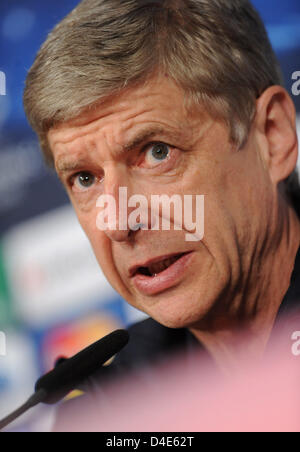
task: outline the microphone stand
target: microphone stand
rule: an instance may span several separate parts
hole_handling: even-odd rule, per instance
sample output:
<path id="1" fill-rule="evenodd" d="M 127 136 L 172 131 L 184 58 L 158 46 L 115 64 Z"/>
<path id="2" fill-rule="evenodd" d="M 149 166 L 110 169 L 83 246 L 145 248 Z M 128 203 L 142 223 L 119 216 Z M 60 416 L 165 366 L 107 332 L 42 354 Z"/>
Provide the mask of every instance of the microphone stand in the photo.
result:
<path id="1" fill-rule="evenodd" d="M 44 389 L 40 389 L 35 393 L 20 407 L 12 413 L 0 421 L 0 430 L 2 430 L 12 422 L 27 411 L 40 403 L 45 399 L 48 394 L 47 393 Z"/>

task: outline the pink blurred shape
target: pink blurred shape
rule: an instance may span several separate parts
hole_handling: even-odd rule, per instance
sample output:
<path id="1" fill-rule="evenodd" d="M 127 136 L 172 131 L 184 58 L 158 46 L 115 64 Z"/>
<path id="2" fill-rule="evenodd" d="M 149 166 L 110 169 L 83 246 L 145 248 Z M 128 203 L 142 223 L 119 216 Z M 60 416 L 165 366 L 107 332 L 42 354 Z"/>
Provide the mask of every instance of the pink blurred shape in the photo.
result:
<path id="1" fill-rule="evenodd" d="M 271 352 L 259 363 L 247 360 L 241 360 L 240 369 L 229 377 L 216 372 L 199 353 L 195 353 L 191 358 L 179 357 L 160 366 L 128 375 L 126 379 L 119 380 L 96 393 L 67 403 L 62 408 L 56 424 L 55 431 L 147 432 L 300 432 L 300 357 L 292 354 L 292 341 L 288 347 L 280 341 L 276 341 Z"/>

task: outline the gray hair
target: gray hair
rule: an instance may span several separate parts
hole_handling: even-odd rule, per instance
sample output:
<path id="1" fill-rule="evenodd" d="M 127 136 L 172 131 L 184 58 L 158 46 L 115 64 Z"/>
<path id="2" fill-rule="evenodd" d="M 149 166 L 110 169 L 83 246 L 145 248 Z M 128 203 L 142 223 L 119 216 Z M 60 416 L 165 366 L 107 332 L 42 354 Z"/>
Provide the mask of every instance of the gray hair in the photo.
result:
<path id="1" fill-rule="evenodd" d="M 81 113 L 112 94 L 116 94 L 126 87 L 145 82 L 157 72 L 167 73 L 184 90 L 187 105 L 203 105 L 215 116 L 224 120 L 228 126 L 231 141 L 241 149 L 246 142 L 256 110 L 256 99 L 270 86 L 283 83 L 281 72 L 263 24 L 258 14 L 248 0 L 83 0 L 67 17 L 56 26 L 42 46 L 28 75 L 24 95 L 24 105 L 29 122 L 37 133 L 47 162 L 53 165 L 53 157 L 47 141 L 47 131 L 56 124 L 75 118 Z M 288 190 L 299 187 L 298 177 L 295 171 L 285 182 Z"/>

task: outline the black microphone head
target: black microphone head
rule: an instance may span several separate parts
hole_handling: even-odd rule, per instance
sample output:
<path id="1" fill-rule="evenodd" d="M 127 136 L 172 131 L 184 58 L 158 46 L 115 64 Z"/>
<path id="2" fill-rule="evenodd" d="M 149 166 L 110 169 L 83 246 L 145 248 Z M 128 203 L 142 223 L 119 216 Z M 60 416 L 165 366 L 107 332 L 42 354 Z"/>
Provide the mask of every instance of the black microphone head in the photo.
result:
<path id="1" fill-rule="evenodd" d="M 129 342 L 129 333 L 125 330 L 116 330 L 88 347 L 80 352 L 72 358 L 67 359 L 56 367 L 50 372 L 43 376 L 36 382 L 35 389 L 36 392 L 42 389 L 46 391 L 47 397 L 43 399 L 43 403 L 52 404 L 56 403 L 64 397 L 71 391 L 93 374 L 101 366 L 124 347 Z"/>

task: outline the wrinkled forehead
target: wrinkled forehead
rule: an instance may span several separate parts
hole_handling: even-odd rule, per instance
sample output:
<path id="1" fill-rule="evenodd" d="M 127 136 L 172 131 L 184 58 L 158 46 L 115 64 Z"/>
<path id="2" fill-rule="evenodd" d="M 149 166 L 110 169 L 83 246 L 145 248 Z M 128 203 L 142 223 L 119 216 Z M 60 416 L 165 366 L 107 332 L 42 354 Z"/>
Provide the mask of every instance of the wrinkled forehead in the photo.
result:
<path id="1" fill-rule="evenodd" d="M 168 78 L 160 78 L 151 81 L 144 85 L 124 90 L 117 95 L 115 94 L 94 105 L 77 117 L 51 128 L 48 133 L 48 141 L 53 154 L 57 153 L 58 148 L 69 146 L 76 141 L 79 142 L 82 137 L 102 133 L 114 137 L 116 142 L 125 150 L 131 148 L 145 140 L 157 137 L 167 138 L 172 135 L 175 140 L 189 139 L 196 125 L 202 124 L 203 129 L 208 122 L 209 116 L 204 107 L 200 108 L 193 112 L 187 110 L 184 100 L 184 92 Z"/>

